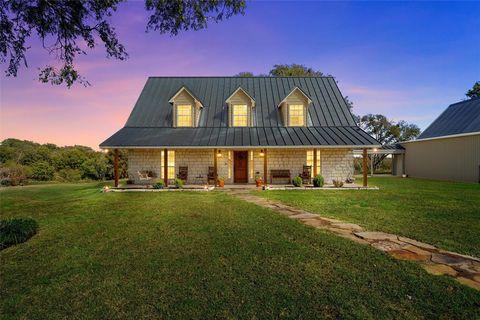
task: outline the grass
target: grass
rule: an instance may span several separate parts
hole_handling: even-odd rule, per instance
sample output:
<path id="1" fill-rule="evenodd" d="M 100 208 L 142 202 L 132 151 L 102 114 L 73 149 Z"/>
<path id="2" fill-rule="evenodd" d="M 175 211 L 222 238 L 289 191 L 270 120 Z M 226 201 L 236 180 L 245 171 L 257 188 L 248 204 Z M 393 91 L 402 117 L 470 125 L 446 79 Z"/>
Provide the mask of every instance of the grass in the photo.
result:
<path id="1" fill-rule="evenodd" d="M 26 242 L 0 251 L 0 314 L 2 318 L 44 319 L 49 318 L 238 318 L 343 318 L 347 319 L 370 318 L 399 318 L 472 319 L 480 317 L 480 293 L 445 277 L 430 276 L 414 263 L 399 261 L 371 248 L 304 225 L 276 213 L 236 199 L 224 193 L 183 192 L 179 193 L 99 193 L 100 184 L 58 184 L 6 189 L 0 191 L 1 218 L 30 217 L 39 222 L 40 229 L 37 235 Z"/>
<path id="2" fill-rule="evenodd" d="M 480 185 L 461 183 L 433 181 L 409 178 L 405 179 L 388 176 L 370 178 L 368 183 L 380 187 L 378 191 L 371 190 L 359 191 L 354 190 L 330 191 L 271 191 L 257 194 L 270 198 L 325 216 L 359 224 L 368 230 L 393 233 L 409 237 L 432 244 L 444 249 L 480 257 Z"/>
<path id="3" fill-rule="evenodd" d="M 34 234 L 35 235 L 38 229 L 38 225 L 36 221 L 32 219 L 23 219 L 16 218 L 10 219 L 0 220 L 0 250 L 4 249 L 10 246 L 24 242 L 31 238 Z"/>

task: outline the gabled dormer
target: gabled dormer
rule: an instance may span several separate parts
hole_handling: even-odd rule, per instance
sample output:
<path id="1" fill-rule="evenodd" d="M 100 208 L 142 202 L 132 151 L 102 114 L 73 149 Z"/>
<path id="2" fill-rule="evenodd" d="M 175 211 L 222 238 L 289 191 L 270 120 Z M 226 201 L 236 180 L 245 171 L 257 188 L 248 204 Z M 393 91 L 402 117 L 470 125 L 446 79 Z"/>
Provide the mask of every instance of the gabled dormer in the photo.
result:
<path id="1" fill-rule="evenodd" d="M 179 89 L 169 101 L 172 105 L 173 111 L 173 118 L 172 116 L 173 121 L 172 126 L 175 127 L 197 127 L 200 118 L 201 110 L 203 106 L 199 99 L 194 96 L 184 85 L 183 87 Z"/>
<path id="2" fill-rule="evenodd" d="M 307 126 L 307 118 L 309 105 L 313 102 L 300 88 L 296 87 L 279 103 L 278 107 L 279 107 L 284 125 L 290 127 L 298 127 Z"/>
<path id="3" fill-rule="evenodd" d="M 234 91 L 226 100 L 228 107 L 228 122 L 230 127 L 250 127 L 252 124 L 252 110 L 255 106 L 255 100 L 242 88 L 240 87 Z"/>

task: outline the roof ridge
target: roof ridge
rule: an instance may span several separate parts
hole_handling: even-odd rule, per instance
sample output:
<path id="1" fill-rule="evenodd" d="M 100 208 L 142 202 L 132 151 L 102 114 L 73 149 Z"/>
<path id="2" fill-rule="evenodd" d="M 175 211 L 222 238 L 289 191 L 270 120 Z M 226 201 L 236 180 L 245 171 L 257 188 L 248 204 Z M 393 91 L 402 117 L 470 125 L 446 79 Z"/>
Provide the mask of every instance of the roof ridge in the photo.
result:
<path id="1" fill-rule="evenodd" d="M 450 106 L 452 106 L 458 104 L 469 102 L 477 100 L 480 100 L 480 96 L 478 97 L 471 98 L 464 100 L 463 100 L 450 104 Z"/>
<path id="2" fill-rule="evenodd" d="M 320 76 L 255 76 L 251 77 L 237 76 L 207 76 L 197 75 L 194 75 L 190 76 L 148 76 L 149 80 L 151 78 L 232 78 L 239 79 L 266 78 L 333 78 L 335 77 L 330 75 Z"/>

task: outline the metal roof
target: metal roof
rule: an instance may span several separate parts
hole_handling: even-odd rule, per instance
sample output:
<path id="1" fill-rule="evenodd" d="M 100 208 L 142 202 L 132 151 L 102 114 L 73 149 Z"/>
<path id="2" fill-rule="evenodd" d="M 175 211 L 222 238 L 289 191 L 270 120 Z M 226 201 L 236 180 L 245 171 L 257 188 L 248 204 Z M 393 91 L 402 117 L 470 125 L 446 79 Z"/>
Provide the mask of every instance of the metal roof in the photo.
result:
<path id="1" fill-rule="evenodd" d="M 450 105 L 417 139 L 425 139 L 446 136 L 470 133 L 476 132 L 480 132 L 480 97 L 460 102 Z"/>
<path id="2" fill-rule="evenodd" d="M 113 147 L 182 147 L 275 146 L 279 147 L 296 146 L 380 146 L 377 141 L 358 127 L 341 94 L 334 79 L 330 77 L 149 77 L 124 127 L 101 144 L 102 148 Z M 172 128 L 172 104 L 168 101 L 181 87 L 186 87 L 203 105 L 198 128 Z M 285 127 L 282 121 L 278 104 L 297 87 L 313 100 L 308 109 L 308 127 Z M 253 119 L 251 128 L 236 128 L 228 127 L 228 116 L 226 100 L 239 87 L 246 91 L 256 101 L 256 107 L 252 109 Z"/>

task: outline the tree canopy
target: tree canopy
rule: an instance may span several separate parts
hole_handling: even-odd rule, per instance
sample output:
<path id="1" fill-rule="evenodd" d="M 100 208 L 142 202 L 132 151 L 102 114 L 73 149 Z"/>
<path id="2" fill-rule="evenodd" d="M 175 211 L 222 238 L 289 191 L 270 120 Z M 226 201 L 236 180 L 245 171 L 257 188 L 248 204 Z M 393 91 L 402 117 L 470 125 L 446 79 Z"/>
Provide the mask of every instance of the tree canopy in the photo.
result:
<path id="1" fill-rule="evenodd" d="M 467 91 L 465 95 L 471 99 L 480 97 L 480 83 L 478 80 L 473 86 L 472 88 Z"/>
<path id="2" fill-rule="evenodd" d="M 1 0 L 0 5 L 0 62 L 7 64 L 6 75 L 16 77 L 22 65 L 28 68 L 27 57 L 27 51 L 32 47 L 27 45 L 29 39 L 35 35 L 40 39 L 41 45 L 61 66 L 48 65 L 39 69 L 39 80 L 44 83 L 49 83 L 57 85 L 64 84 L 69 88 L 76 82 L 89 85 L 88 81 L 80 75 L 74 64 L 77 55 L 87 55 L 87 49 L 93 49 L 100 45 L 104 46 L 107 56 L 119 60 L 125 60 L 128 56 L 126 49 L 118 38 L 114 27 L 109 20 L 116 11 L 121 0 L 85 0 L 59 1 L 37 0 Z M 145 31 L 154 31 L 164 34 L 177 35 L 180 31 L 193 30 L 199 30 L 207 27 L 209 22 L 218 22 L 237 14 L 243 14 L 246 6 L 245 0 L 206 0 L 202 1 L 188 0 L 145 0 L 145 7 L 149 15 Z"/>

